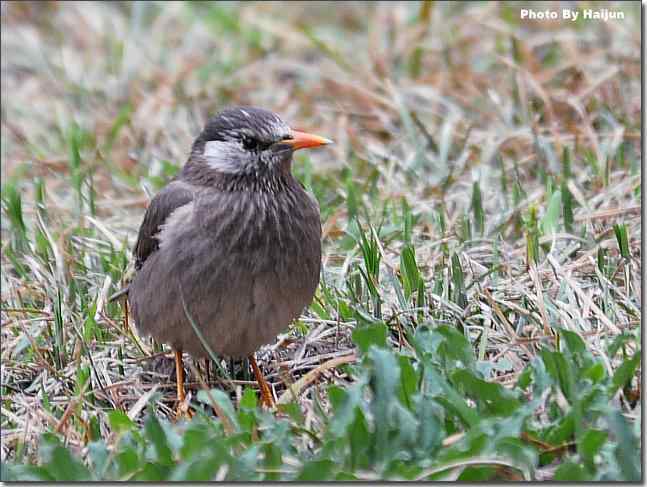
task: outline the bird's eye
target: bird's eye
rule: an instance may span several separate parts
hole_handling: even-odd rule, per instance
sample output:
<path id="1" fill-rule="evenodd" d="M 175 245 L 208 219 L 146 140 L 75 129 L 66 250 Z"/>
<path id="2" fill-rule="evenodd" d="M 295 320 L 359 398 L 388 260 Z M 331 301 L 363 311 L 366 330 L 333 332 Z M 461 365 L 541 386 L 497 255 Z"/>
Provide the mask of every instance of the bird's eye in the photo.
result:
<path id="1" fill-rule="evenodd" d="M 245 136 L 242 140 L 242 144 L 245 150 L 252 151 L 262 151 L 268 149 L 271 143 L 261 141 L 253 137 Z"/>
<path id="2" fill-rule="evenodd" d="M 245 136 L 242 140 L 242 142 L 244 149 L 249 150 L 254 150 L 258 149 L 259 145 L 259 141 L 256 139 L 252 137 Z"/>

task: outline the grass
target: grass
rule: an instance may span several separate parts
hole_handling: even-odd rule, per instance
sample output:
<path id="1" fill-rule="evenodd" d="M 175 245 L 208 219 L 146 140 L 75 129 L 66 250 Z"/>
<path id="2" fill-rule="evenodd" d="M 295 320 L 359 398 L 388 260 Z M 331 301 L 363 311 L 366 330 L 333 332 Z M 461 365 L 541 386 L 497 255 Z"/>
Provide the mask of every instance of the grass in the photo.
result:
<path id="1" fill-rule="evenodd" d="M 521 22 L 516 3 L 443 3 L 439 2 L 311 4 L 247 3 L 6 3 L 2 3 L 2 315 L 1 451 L 3 480 L 396 480 L 637 480 L 641 478 L 641 288 L 640 7 L 619 2 L 604 5 L 627 13 L 623 22 Z M 197 414 L 191 421 L 174 421 L 174 370 L 167 346 L 140 339 L 124 322 L 124 309 L 106 299 L 130 278 L 132 246 L 148 200 L 180 167 L 206 116 L 231 103 L 271 108 L 295 125 L 335 139 L 334 147 L 297 156 L 294 171 L 321 203 L 324 271 L 315 299 L 307 312 L 256 356 L 279 401 L 277 412 L 261 410 L 247 366 L 224 359 L 208 365 L 186 358 L 190 401 Z"/>

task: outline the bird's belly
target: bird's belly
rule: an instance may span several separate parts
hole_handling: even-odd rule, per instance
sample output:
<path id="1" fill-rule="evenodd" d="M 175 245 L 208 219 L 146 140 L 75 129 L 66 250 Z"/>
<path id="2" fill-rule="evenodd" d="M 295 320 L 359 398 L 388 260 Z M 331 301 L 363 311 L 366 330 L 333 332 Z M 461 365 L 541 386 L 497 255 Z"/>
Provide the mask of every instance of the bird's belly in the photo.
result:
<path id="1" fill-rule="evenodd" d="M 184 245 L 173 246 L 178 252 L 171 256 L 168 247 L 155 254 L 160 263 L 150 259 L 137 275 L 133 285 L 139 279 L 161 283 L 152 294 L 150 285 L 141 287 L 148 290 L 148 297 L 140 295 L 133 307 L 136 322 L 140 331 L 195 356 L 209 356 L 202 339 L 214 353 L 230 356 L 247 356 L 264 344 L 269 343 L 296 318 L 311 301 L 319 280 L 320 262 L 320 234 L 300 235 L 298 241 L 289 242 L 283 239 L 280 246 L 270 231 L 270 236 L 254 246 L 227 246 L 221 235 L 216 249 L 213 239 L 199 235 L 187 236 Z"/>

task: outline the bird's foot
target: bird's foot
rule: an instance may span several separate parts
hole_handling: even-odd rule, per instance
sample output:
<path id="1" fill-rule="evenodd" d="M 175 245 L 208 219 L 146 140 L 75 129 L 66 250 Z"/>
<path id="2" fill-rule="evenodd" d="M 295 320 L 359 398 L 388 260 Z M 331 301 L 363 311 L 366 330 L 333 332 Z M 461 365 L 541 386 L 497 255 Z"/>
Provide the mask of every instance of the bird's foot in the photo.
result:
<path id="1" fill-rule="evenodd" d="M 190 407 L 189 396 L 179 401 L 176 407 L 175 421 L 178 421 L 182 419 L 187 420 L 191 420 L 195 413 L 193 411 Z"/>

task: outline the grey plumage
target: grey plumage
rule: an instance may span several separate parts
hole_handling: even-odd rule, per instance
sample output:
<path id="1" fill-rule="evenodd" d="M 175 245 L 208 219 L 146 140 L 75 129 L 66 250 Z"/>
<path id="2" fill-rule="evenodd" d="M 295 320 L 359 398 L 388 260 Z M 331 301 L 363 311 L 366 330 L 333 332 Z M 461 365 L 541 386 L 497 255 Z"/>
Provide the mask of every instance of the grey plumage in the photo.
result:
<path id="1" fill-rule="evenodd" d="M 264 344 L 269 342 L 308 306 L 318 285 L 321 259 L 321 229 L 318 205 L 291 173 L 292 152 L 290 128 L 275 114 L 255 108 L 229 109 L 210 120 L 193 145 L 191 156 L 177 177 L 156 195 L 146 212 L 134 250 L 136 273 L 129 287 L 128 296 L 136 326 L 141 333 L 198 357 L 208 355 L 188 319 L 182 303 L 183 297 L 188 312 L 211 348 L 217 353 L 237 357 L 247 356 Z M 221 149 L 230 156 L 225 160 L 220 152 L 208 151 L 208 147 Z"/>

